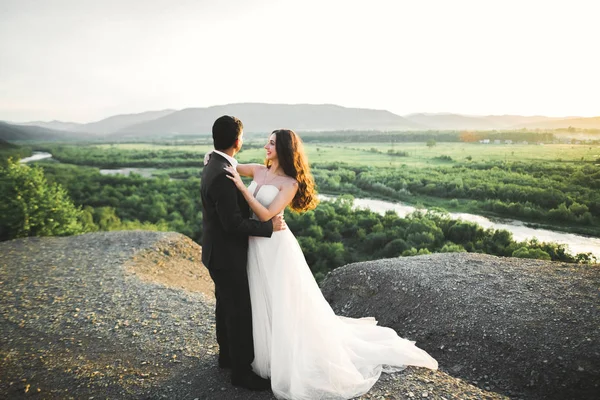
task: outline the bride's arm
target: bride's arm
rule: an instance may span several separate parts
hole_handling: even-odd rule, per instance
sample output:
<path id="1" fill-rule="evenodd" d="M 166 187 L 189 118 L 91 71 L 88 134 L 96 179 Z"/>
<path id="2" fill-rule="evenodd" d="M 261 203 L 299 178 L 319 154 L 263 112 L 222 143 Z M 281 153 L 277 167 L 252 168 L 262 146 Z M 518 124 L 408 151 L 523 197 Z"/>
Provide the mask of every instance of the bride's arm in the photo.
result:
<path id="1" fill-rule="evenodd" d="M 257 170 L 264 166 L 261 164 L 238 164 L 236 170 L 237 168 L 237 171 L 240 175 L 250 177 L 254 177 Z"/>
<path id="2" fill-rule="evenodd" d="M 229 179 L 233 180 L 236 186 L 242 193 L 249 205 L 260 221 L 268 221 L 283 210 L 293 199 L 298 189 L 298 184 L 294 180 L 293 184 L 286 185 L 280 190 L 278 195 L 269 206 L 268 208 L 264 207 L 249 191 L 244 184 L 239 175 L 231 166 L 224 169 L 232 175 L 226 175 Z"/>

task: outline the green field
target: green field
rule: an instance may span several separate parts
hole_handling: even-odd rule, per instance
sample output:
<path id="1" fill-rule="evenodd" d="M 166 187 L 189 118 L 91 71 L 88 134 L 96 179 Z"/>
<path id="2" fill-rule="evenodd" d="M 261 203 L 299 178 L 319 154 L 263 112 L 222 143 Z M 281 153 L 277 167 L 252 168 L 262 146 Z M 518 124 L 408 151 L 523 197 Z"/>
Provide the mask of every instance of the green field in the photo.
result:
<path id="1" fill-rule="evenodd" d="M 560 162 L 569 161 L 591 161 L 600 158 L 600 146 L 561 144 L 547 144 L 543 145 L 529 144 L 491 144 L 469 143 L 439 143 L 430 148 L 423 143 L 400 143 L 395 145 L 378 143 L 359 143 L 340 146 L 339 151 L 348 152 L 347 156 L 352 156 L 351 152 L 356 153 L 353 149 L 360 149 L 364 151 L 374 148 L 384 152 L 390 150 L 407 152 L 409 157 L 396 157 L 388 156 L 388 163 L 393 159 L 397 160 L 404 159 L 408 165 L 421 165 L 425 160 L 444 155 L 450 156 L 456 161 L 463 161 L 470 156 L 473 161 L 519 161 L 530 162 L 539 160 Z M 360 162 L 360 158 L 356 161 Z"/>
<path id="2" fill-rule="evenodd" d="M 188 145 L 184 144 L 178 145 L 170 145 L 146 143 L 125 143 L 123 144 L 104 144 L 94 145 L 93 147 L 104 149 L 143 150 L 151 151 L 156 150 L 184 151 L 195 152 L 203 154 L 207 151 L 212 150 L 213 148 L 212 144 L 198 144 Z"/>
<path id="3" fill-rule="evenodd" d="M 305 146 L 319 193 L 328 194 L 349 194 L 357 198 L 373 198 L 411 204 L 429 209 L 436 208 L 513 219 L 546 226 L 551 229 L 600 237 L 600 146 L 563 144 L 523 145 L 440 142 L 430 147 L 423 142 L 404 143 L 308 142 Z M 203 156 L 213 145 L 197 141 L 162 142 L 151 143 L 77 144 L 65 143 L 39 143 L 20 148 L 17 158 L 30 155 L 32 150 L 50 152 L 55 157 L 39 162 L 49 182 L 60 184 L 79 210 L 74 233 L 98 230 L 153 229 L 178 231 L 200 242 L 202 233 L 202 216 L 199 191 Z M 532 242 L 515 242 L 510 235 L 485 230 L 475 224 L 451 221 L 436 214 L 415 214 L 405 218 L 386 216 L 364 211 L 350 212 L 344 200 L 334 203 L 325 202 L 314 211 L 303 214 L 286 213 L 286 217 L 290 227 L 297 236 L 313 272 L 320 278 L 333 268 L 355 261 L 441 251 L 473 251 L 496 255 L 539 258 L 573 262 L 588 262 L 594 259 L 587 255 L 567 255 L 562 245 Z M 237 158 L 242 162 L 262 162 L 264 156 L 263 139 L 248 138 Z M 105 175 L 99 170 L 129 168 L 138 172 L 127 176 Z M 19 188 L 17 178 L 5 188 Z M 23 168 L 20 173 L 40 174 Z M 6 210 L 6 216 L 19 210 Z M 144 177 L 151 170 L 154 178 Z"/>
<path id="4" fill-rule="evenodd" d="M 570 162 L 589 162 L 600 159 L 600 146 L 596 145 L 547 144 L 543 145 L 531 144 L 511 144 L 449 143 L 439 143 L 432 147 L 428 147 L 423 143 L 400 143 L 392 145 L 387 143 L 345 143 L 341 145 L 329 143 L 309 143 L 305 146 L 310 163 L 327 163 L 342 162 L 351 165 L 360 165 L 380 167 L 400 167 L 404 165 L 418 167 L 424 167 L 438 165 L 447 165 L 452 162 L 435 159 L 441 156 L 448 156 L 457 162 L 465 162 L 469 156 L 474 161 L 509 161 L 532 162 L 540 161 L 561 163 Z M 134 144 L 106 144 L 94 146 L 103 149 L 115 149 L 145 151 L 161 150 L 197 153 L 199 158 L 212 149 L 212 145 L 168 145 L 144 143 Z M 265 151 L 261 148 L 251 148 L 243 150 L 237 158 L 242 162 L 258 161 L 263 159 Z M 409 156 L 392 156 L 387 154 L 389 150 L 406 152 Z M 246 143 L 255 146 L 263 143 L 254 140 Z M 371 152 L 370 149 L 376 149 L 382 153 Z"/>
<path id="5" fill-rule="evenodd" d="M 519 219 L 523 221 L 548 224 L 558 229 L 599 236 L 600 229 L 596 227 L 600 210 L 600 203 L 597 189 L 600 178 L 600 145 L 552 144 L 494 144 L 441 142 L 429 147 L 424 143 L 361 143 L 309 142 L 305 146 L 320 193 L 351 194 L 358 197 L 368 197 L 457 211 Z M 204 154 L 213 148 L 210 144 L 183 142 L 169 143 L 126 143 L 79 146 L 59 146 L 46 148 L 62 163 L 113 169 L 126 167 L 153 168 L 152 174 L 178 180 L 199 177 Z M 240 162 L 262 162 L 264 158 L 263 139 L 249 139 L 237 157 Z"/>

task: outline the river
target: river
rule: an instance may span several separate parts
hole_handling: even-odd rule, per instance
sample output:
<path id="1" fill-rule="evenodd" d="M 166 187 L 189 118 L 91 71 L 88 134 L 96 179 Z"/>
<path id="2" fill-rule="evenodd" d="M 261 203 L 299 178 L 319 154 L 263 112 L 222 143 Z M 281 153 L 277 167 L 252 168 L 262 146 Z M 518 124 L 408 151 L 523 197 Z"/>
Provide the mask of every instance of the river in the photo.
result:
<path id="1" fill-rule="evenodd" d="M 33 151 L 32 156 L 24 158 L 20 160 L 20 163 L 26 163 L 43 160 L 44 159 L 52 158 L 52 154 L 45 152 Z"/>
<path id="2" fill-rule="evenodd" d="M 502 229 L 512 232 L 513 238 L 517 241 L 523 241 L 534 237 L 543 242 L 548 242 L 563 243 L 567 245 L 571 254 L 584 253 L 590 252 L 600 260 L 600 238 L 588 237 L 574 234 L 529 227 L 519 220 L 501 219 L 494 221 L 483 216 L 465 213 L 449 213 L 453 219 L 460 219 L 476 223 L 485 228 Z M 360 198 L 354 198 L 354 208 L 366 208 L 383 215 L 387 211 L 391 210 L 396 212 L 401 218 L 415 211 L 416 207 L 401 203 L 395 203 L 379 200 Z M 338 197 L 320 194 L 319 197 L 322 200 L 334 200 Z"/>
<path id="3" fill-rule="evenodd" d="M 128 176 L 133 173 L 137 174 L 145 178 L 152 178 L 154 172 L 159 169 L 153 168 L 120 168 L 118 169 L 100 169 L 99 172 L 102 175 L 121 175 Z"/>
<path id="4" fill-rule="evenodd" d="M 153 168 L 123 168 L 111 169 L 100 169 L 99 172 L 102 175 L 123 175 L 127 176 L 133 173 L 139 174 L 143 177 L 147 178 L 151 178 L 153 173 L 159 169 Z M 26 163 L 38 161 L 52 158 L 52 154 L 47 152 L 34 151 L 32 156 L 21 159 L 19 163 Z"/>
<path id="5" fill-rule="evenodd" d="M 451 218 L 460 219 L 476 223 L 485 228 L 502 229 L 510 231 L 517 242 L 536 237 L 540 241 L 562 243 L 566 244 L 572 254 L 591 252 L 600 260 L 600 238 L 588 237 L 574 234 L 529 227 L 519 220 L 502 219 L 492 220 L 483 216 L 465 213 L 450 213 Z M 375 212 L 382 214 L 389 210 L 394 210 L 401 218 L 415 211 L 415 207 L 405 204 L 372 199 L 354 198 L 354 208 L 367 208 Z M 127 175 L 134 172 L 145 177 L 151 177 L 153 172 L 157 170 L 153 168 L 121 168 L 117 169 L 103 169 L 99 172 L 104 175 L 122 174 Z M 51 158 L 51 153 L 35 151 L 32 156 L 20 160 L 21 164 Z M 337 196 L 319 195 L 320 200 L 334 200 Z"/>

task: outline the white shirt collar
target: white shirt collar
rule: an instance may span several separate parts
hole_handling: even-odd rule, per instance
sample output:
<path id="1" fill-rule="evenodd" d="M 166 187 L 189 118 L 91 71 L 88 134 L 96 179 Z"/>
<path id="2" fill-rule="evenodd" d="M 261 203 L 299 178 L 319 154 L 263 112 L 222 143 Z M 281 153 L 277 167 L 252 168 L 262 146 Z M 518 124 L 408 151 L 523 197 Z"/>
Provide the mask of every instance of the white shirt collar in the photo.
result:
<path id="1" fill-rule="evenodd" d="M 220 155 L 226 159 L 234 168 L 237 167 L 238 163 L 238 161 L 234 158 L 222 152 L 217 150 L 213 150 L 213 152 Z"/>

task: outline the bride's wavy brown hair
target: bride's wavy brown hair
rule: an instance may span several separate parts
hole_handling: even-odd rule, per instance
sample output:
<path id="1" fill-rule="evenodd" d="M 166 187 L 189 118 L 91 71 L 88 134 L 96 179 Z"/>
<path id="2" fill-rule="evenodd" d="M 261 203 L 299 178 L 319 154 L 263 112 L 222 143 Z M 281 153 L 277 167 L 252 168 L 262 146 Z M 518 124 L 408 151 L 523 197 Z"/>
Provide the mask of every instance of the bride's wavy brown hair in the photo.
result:
<path id="1" fill-rule="evenodd" d="M 319 202 L 315 188 L 315 184 L 313 176 L 312 176 L 302 142 L 300 138 L 294 131 L 286 129 L 280 129 L 272 132 L 275 136 L 275 145 L 279 163 L 285 174 L 295 179 L 298 184 L 298 190 L 289 207 L 294 211 L 299 212 L 307 211 L 315 208 Z M 266 160 L 265 165 L 270 168 L 270 162 Z"/>

